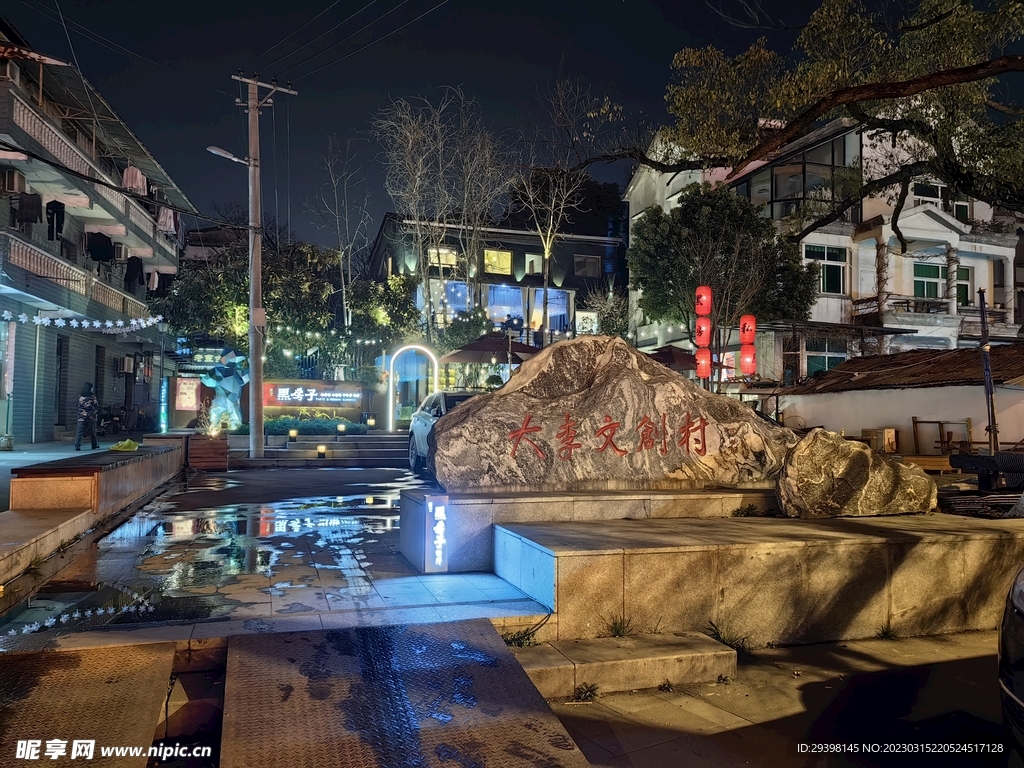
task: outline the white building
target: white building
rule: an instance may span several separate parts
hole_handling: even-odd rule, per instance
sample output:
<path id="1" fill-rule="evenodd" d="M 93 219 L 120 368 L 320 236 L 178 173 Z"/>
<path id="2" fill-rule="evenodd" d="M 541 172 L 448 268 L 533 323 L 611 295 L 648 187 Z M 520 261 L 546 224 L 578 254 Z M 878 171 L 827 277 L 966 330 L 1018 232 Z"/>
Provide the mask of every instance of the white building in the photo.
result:
<path id="1" fill-rule="evenodd" d="M 800 244 L 805 261 L 817 261 L 821 270 L 819 297 L 808 321 L 761 323 L 758 341 L 760 377 L 790 385 L 819 371 L 828 370 L 861 350 L 894 352 L 918 348 L 947 349 L 976 345 L 980 337 L 979 289 L 985 289 L 992 341 L 1016 340 L 1024 307 L 1024 248 L 1019 248 L 1013 216 L 995 217 L 991 207 L 979 201 L 955 200 L 943 211 L 943 187 L 927 178 L 915 182 L 897 224 L 908 244 L 904 254 L 892 222 L 892 206 L 883 198 L 866 199 L 845 214 L 843 219 L 809 234 Z M 874 148 L 848 121 L 837 120 L 790 145 L 769 162 L 757 163 L 729 184 L 736 192 L 763 207 L 764 215 L 779 221 L 794 214 L 803 200 L 831 193 L 839 177 L 862 176 Z M 689 183 L 724 180 L 722 169 L 666 174 L 642 167 L 635 172 L 623 197 L 629 202 L 631 224 L 653 205 L 669 211 Z M 671 343 L 687 346 L 685 330 L 663 323 L 649 323 L 635 312 L 637 347 L 653 347 Z"/>

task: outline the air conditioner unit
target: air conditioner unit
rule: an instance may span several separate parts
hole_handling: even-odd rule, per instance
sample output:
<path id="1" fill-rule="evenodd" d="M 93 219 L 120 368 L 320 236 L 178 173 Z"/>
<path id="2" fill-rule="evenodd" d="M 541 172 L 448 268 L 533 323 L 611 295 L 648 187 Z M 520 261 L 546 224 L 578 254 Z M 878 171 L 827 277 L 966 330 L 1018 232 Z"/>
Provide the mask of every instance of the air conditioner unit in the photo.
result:
<path id="1" fill-rule="evenodd" d="M 14 169 L 6 168 L 8 169 L 0 169 L 0 192 L 13 193 L 24 193 L 26 190 L 26 179 L 20 172 Z"/>
<path id="2" fill-rule="evenodd" d="M 118 359 L 117 372 L 120 374 L 130 374 L 134 372 L 134 357 L 129 356 Z"/>
<path id="3" fill-rule="evenodd" d="M 115 261 L 126 262 L 130 256 L 130 250 L 128 246 L 120 243 L 115 243 L 114 249 Z"/>

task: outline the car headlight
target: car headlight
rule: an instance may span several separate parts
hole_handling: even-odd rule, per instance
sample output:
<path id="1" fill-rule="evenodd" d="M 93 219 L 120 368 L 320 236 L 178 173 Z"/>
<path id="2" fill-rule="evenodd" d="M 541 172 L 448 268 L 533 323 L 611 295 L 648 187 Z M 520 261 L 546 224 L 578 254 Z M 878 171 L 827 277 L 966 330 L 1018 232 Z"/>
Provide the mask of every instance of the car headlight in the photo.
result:
<path id="1" fill-rule="evenodd" d="M 1024 567 L 1016 575 L 1010 591 L 1010 598 L 1013 605 L 1020 613 L 1024 614 Z"/>

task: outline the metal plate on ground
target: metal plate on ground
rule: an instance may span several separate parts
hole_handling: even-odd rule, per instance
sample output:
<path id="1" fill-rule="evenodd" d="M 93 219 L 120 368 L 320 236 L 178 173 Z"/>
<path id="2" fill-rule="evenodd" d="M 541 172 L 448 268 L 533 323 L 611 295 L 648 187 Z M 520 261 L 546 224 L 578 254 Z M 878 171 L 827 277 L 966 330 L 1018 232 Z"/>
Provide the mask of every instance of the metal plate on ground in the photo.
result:
<path id="1" fill-rule="evenodd" d="M 245 635 L 229 638 L 221 759 L 221 768 L 246 768 L 261 763 L 287 768 L 371 768 L 580 768 L 589 765 L 488 620 L 436 624 L 365 627 L 314 632 Z"/>
<path id="2" fill-rule="evenodd" d="M 18 741 L 40 741 L 39 759 L 48 764 L 62 764 L 71 759 L 74 741 L 94 741 L 94 759 L 100 763 L 114 765 L 115 759 L 101 759 L 101 747 L 144 747 L 147 751 L 153 740 L 157 722 L 165 700 L 175 653 L 174 642 L 144 645 L 118 646 L 84 650 L 47 651 L 27 653 L 7 653 L 0 655 L 0 765 L 15 765 L 24 761 L 17 759 Z M 116 757 L 117 766 L 145 768 L 148 759 L 145 752 L 139 757 Z M 64 741 L 65 755 L 51 761 L 45 753 L 47 741 Z"/>

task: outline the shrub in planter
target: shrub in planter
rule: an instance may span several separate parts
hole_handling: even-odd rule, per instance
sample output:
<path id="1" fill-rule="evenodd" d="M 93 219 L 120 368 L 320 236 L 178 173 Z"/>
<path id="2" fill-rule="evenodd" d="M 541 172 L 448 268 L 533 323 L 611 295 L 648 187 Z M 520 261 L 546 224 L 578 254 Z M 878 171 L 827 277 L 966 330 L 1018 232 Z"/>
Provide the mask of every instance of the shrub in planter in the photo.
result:
<path id="1" fill-rule="evenodd" d="M 345 435 L 365 435 L 368 430 L 366 424 L 358 424 L 342 419 L 327 419 L 319 418 L 301 419 L 288 416 L 266 419 L 263 427 L 266 435 L 272 435 L 287 436 L 290 429 L 296 429 L 299 435 L 336 435 L 339 422 L 345 424 Z M 231 434 L 242 435 L 249 435 L 249 424 L 243 424 L 240 428 L 231 432 Z"/>

